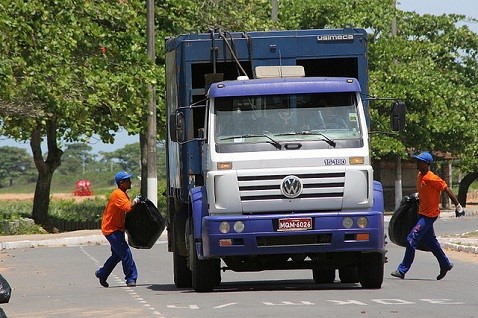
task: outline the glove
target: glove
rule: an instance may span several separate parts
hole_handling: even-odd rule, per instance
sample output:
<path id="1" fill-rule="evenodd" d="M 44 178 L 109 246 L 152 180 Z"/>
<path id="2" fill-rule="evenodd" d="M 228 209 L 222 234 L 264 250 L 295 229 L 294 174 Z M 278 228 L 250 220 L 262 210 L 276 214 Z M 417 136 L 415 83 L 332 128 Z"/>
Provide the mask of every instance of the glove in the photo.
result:
<path id="1" fill-rule="evenodd" d="M 132 204 L 133 206 L 140 202 L 140 197 L 138 196 L 134 199 L 133 200 Z"/>
<path id="2" fill-rule="evenodd" d="M 462 204 L 459 204 L 455 206 L 455 215 L 456 217 L 460 217 L 465 215 L 465 212 L 462 206 L 460 205 Z"/>

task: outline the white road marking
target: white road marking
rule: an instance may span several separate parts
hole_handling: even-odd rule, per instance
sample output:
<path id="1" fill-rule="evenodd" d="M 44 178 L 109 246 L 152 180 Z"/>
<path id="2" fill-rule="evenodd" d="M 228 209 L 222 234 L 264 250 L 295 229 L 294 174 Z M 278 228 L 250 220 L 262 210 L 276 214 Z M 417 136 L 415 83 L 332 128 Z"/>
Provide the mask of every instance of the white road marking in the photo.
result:
<path id="1" fill-rule="evenodd" d="M 134 300 L 139 304 L 141 304 L 146 308 L 150 310 L 153 315 L 163 315 L 158 311 L 144 300 L 137 292 L 137 290 L 138 286 L 133 289 L 132 287 L 124 287 L 123 289 L 128 292 L 133 299 Z M 85 250 L 83 246 L 80 246 L 81 251 L 97 265 L 95 266 L 100 266 L 101 263 Z M 111 276 L 118 285 L 124 284 L 124 282 L 121 278 L 116 275 L 112 274 Z M 161 318 L 165 317 L 161 316 Z"/>

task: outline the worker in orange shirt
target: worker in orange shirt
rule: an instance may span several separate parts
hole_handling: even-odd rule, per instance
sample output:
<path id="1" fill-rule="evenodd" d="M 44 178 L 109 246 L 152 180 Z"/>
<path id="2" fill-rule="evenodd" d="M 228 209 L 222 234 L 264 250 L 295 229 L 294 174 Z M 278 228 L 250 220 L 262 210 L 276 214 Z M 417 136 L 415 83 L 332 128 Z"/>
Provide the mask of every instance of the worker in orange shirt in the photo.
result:
<path id="1" fill-rule="evenodd" d="M 453 267 L 453 264 L 449 261 L 436 238 L 433 225 L 440 213 L 439 205 L 440 203 L 440 193 L 444 191 L 455 205 L 455 214 L 457 218 L 464 215 L 463 209 L 456 197 L 444 180 L 429 170 L 430 165 L 433 161 L 432 155 L 427 152 L 422 152 L 419 156 L 414 156 L 417 160 L 417 168 L 419 171 L 417 178 L 417 186 L 419 202 L 418 221 L 407 237 L 406 251 L 403 260 L 399 265 L 396 271 L 392 272 L 391 275 L 398 278 L 404 279 L 405 275 L 410 268 L 413 262 L 416 249 L 422 239 L 423 241 L 439 262 L 440 270 L 437 280 L 441 280 Z"/>
<path id="2" fill-rule="evenodd" d="M 126 191 L 131 188 L 131 178 L 133 175 L 121 170 L 115 176 L 115 182 L 118 188 L 113 191 L 105 209 L 103 213 L 101 229 L 103 234 L 109 242 L 111 246 L 111 255 L 106 261 L 103 266 L 95 272 L 95 276 L 99 279 L 100 284 L 104 287 L 110 287 L 106 280 L 117 264 L 121 261 L 127 286 L 132 287 L 136 286 L 136 282 L 138 274 L 136 266 L 130 249 L 125 239 L 125 215 L 132 210 L 132 207 L 139 202 L 139 198 L 135 198 L 131 203 Z"/>

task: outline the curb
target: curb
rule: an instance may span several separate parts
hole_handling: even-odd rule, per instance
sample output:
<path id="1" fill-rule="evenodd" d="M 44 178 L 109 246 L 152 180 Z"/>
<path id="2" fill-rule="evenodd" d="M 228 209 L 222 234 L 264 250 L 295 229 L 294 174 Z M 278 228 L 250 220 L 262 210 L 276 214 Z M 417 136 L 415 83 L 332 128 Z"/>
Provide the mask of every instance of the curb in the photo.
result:
<path id="1" fill-rule="evenodd" d="M 6 240 L 11 239 L 8 241 L 0 241 L 0 247 L 0 251 L 14 249 L 21 249 L 41 247 L 67 247 L 95 245 L 108 245 L 109 243 L 105 237 L 101 234 L 95 234 L 102 231 L 95 231 L 92 234 L 86 233 L 80 231 L 57 234 L 48 234 L 32 235 L 27 239 L 21 236 L 15 237 L 2 237 Z M 167 231 L 165 230 L 160 237 L 167 238 Z M 0 240 L 3 239 L 0 235 Z M 60 237 L 57 235 L 63 235 Z M 159 238 L 157 243 L 158 245 Z"/>
<path id="2" fill-rule="evenodd" d="M 25 240 L 9 242 L 0 242 L 0 250 L 17 249 L 27 248 L 44 247 L 65 247 L 87 245 L 101 245 L 109 243 L 103 235 L 92 235 L 90 236 L 66 237 L 62 238 L 31 240 Z"/>
<path id="3" fill-rule="evenodd" d="M 453 251 L 470 253 L 471 254 L 478 254 L 478 248 L 477 246 L 463 245 L 447 242 L 443 243 L 443 245 L 440 241 L 440 243 L 444 249 L 448 249 Z"/>

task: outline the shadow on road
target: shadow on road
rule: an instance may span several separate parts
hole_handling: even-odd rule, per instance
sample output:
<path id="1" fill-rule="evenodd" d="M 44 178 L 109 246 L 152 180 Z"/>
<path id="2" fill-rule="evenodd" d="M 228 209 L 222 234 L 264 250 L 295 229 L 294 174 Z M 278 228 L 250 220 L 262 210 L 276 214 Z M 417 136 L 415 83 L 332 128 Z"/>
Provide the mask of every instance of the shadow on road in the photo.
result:
<path id="1" fill-rule="evenodd" d="M 281 291 L 288 290 L 286 291 L 318 290 L 339 290 L 362 289 L 360 284 L 355 284 L 351 283 L 343 284 L 339 282 L 332 284 L 315 284 L 312 280 L 309 279 L 305 280 L 287 280 L 265 281 L 251 281 L 229 282 L 224 282 L 215 288 L 213 292 L 232 292 L 255 291 Z M 150 285 L 148 288 L 154 291 L 171 291 L 178 290 L 187 293 L 195 293 L 191 288 L 176 288 L 174 284 L 168 284 L 166 285 Z"/>

